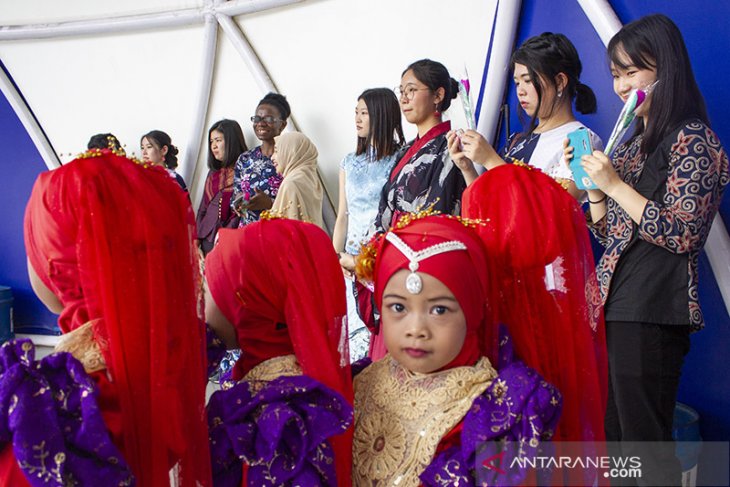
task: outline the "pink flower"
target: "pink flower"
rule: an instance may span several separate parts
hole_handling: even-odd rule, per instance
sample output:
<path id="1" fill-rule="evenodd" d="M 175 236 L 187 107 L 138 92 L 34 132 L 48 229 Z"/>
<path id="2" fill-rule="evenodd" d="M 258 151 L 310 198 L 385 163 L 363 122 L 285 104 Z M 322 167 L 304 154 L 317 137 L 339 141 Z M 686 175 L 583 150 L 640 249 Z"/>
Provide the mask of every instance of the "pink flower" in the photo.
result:
<path id="1" fill-rule="evenodd" d="M 464 79 L 460 80 L 460 81 L 462 85 L 463 85 L 465 89 L 467 94 L 471 93 L 470 92 L 470 83 L 468 79 Z"/>

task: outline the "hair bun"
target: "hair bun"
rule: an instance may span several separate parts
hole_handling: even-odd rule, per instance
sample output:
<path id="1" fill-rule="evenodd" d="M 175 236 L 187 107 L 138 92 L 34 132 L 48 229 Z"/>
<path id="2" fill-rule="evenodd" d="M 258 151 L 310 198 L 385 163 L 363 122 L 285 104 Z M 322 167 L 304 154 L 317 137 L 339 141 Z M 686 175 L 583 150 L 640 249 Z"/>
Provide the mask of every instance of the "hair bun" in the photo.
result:
<path id="1" fill-rule="evenodd" d="M 450 92 L 451 90 L 450 97 L 451 99 L 455 99 L 457 96 L 459 92 L 459 82 L 454 79 L 455 78 L 450 78 Z"/>

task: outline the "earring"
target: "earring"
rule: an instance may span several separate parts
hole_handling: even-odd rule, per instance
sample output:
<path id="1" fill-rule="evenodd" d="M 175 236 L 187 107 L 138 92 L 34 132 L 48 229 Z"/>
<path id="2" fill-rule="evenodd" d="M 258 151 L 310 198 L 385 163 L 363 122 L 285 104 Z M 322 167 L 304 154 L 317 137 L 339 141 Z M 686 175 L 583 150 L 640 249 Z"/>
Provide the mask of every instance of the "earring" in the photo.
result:
<path id="1" fill-rule="evenodd" d="M 557 94 L 558 97 L 562 97 L 562 95 L 563 91 L 561 90 L 559 90 Z"/>

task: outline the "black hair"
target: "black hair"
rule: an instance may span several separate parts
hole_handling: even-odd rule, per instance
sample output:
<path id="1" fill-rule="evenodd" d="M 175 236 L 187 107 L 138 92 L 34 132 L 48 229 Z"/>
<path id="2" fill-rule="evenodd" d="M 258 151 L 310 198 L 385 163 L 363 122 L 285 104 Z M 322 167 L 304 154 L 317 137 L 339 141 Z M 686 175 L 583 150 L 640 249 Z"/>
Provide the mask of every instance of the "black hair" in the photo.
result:
<path id="1" fill-rule="evenodd" d="M 443 64 L 429 59 L 422 59 L 412 63 L 403 71 L 402 76 L 409 70 L 413 71 L 414 75 L 418 80 L 429 88 L 434 94 L 440 88 L 444 88 L 444 97 L 438 107 L 438 111 L 443 112 L 449 108 L 452 99 L 456 98 L 458 94 L 458 82 L 449 76 L 449 72 Z"/>
<path id="2" fill-rule="evenodd" d="M 116 136 L 111 133 L 99 133 L 99 134 L 92 135 L 87 144 L 87 149 L 108 149 L 125 154 L 125 152 Z"/>
<path id="3" fill-rule="evenodd" d="M 241 127 L 235 120 L 223 119 L 214 123 L 210 128 L 208 132 L 208 167 L 212 170 L 217 170 L 233 166 L 240 155 L 247 150 L 247 148 Z M 210 148 L 210 136 L 213 131 L 220 131 L 223 135 L 225 146 L 224 161 L 218 161 L 214 156 Z"/>
<path id="4" fill-rule="evenodd" d="M 640 151 L 648 155 L 658 146 L 662 139 L 686 119 L 697 118 L 710 126 L 704 99 L 695 80 L 689 57 L 681 32 L 671 19 L 661 14 L 654 14 L 639 19 L 624 26 L 610 41 L 607 49 L 610 62 L 622 69 L 629 68 L 621 57 L 626 56 L 632 65 L 640 69 L 655 69 L 657 82 L 652 92 L 652 102 L 649 108 L 650 125 L 645 128 L 642 119 L 637 120 L 635 134 L 644 133 Z"/>
<path id="5" fill-rule="evenodd" d="M 374 160 L 393 155 L 404 142 L 399 102 L 393 90 L 385 88 L 366 89 L 357 99 L 362 99 L 367 107 L 370 122 L 368 135 L 364 137 L 358 137 L 356 154 L 364 154 L 372 144 L 375 150 Z"/>
<path id="6" fill-rule="evenodd" d="M 510 71 L 514 71 L 515 64 L 525 65 L 538 96 L 538 103 L 534 114 L 531 118 L 528 127 L 528 134 L 534 130 L 543 98 L 544 87 L 543 83 L 548 83 L 557 91 L 556 77 L 562 72 L 566 77 L 567 83 L 563 92 L 569 101 L 575 99 L 575 107 L 580 113 L 585 114 L 595 113 L 597 109 L 596 97 L 591 88 L 579 81 L 582 70 L 582 64 L 575 46 L 565 35 L 546 32 L 536 36 L 532 37 L 527 40 L 512 54 L 510 62 Z M 553 110 L 560 101 L 557 96 L 553 102 Z"/>
<path id="7" fill-rule="evenodd" d="M 152 130 L 141 137 L 140 142 L 146 138 L 160 149 L 166 145 L 168 149 L 164 157 L 164 163 L 166 168 L 171 169 L 175 169 L 178 165 L 177 159 L 178 149 L 173 145 L 172 145 L 170 136 L 165 132 L 158 130 Z"/>
<path id="8" fill-rule="evenodd" d="M 291 114 L 291 109 L 286 97 L 280 94 L 271 92 L 262 98 L 257 106 L 264 104 L 272 106 L 278 110 L 280 117 L 284 121 L 288 119 Z"/>

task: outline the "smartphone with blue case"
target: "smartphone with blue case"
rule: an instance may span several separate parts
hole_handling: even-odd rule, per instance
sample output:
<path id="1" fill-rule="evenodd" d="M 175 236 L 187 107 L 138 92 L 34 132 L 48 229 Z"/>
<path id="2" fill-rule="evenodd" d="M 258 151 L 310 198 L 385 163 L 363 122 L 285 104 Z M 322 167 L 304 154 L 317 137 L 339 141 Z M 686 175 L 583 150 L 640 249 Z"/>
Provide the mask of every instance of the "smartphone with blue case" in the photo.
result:
<path id="1" fill-rule="evenodd" d="M 567 134 L 569 140 L 569 144 L 573 149 L 573 157 L 569 165 L 577 188 L 582 190 L 591 189 L 599 189 L 585 171 L 581 165 L 581 156 L 592 154 L 593 150 L 590 138 L 590 134 L 587 128 L 581 127 Z"/>

